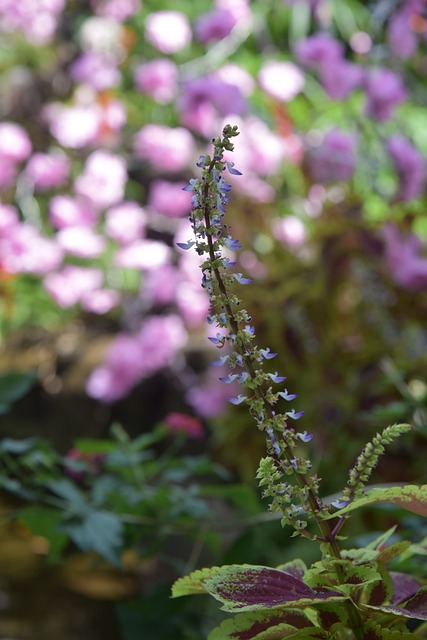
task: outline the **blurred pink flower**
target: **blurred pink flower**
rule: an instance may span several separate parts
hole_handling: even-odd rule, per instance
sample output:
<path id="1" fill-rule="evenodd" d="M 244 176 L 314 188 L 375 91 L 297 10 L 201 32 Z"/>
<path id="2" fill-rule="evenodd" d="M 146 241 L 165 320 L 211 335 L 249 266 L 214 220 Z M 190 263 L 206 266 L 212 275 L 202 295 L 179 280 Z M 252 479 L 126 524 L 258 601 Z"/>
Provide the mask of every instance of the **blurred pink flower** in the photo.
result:
<path id="1" fill-rule="evenodd" d="M 140 239 L 144 232 L 146 224 L 146 214 L 143 208 L 137 203 L 133 201 L 125 201 L 120 204 L 108 210 L 106 214 L 105 223 L 105 231 L 111 238 L 120 244 L 125 245 L 131 244 Z"/>
<path id="2" fill-rule="evenodd" d="M 343 44 L 331 36 L 327 33 L 317 33 L 303 40 L 300 40 L 295 47 L 295 54 L 297 61 L 305 67 L 317 69 L 324 66 L 341 59 L 344 53 L 344 48 Z"/>
<path id="3" fill-rule="evenodd" d="M 181 182 L 173 182 L 162 180 L 156 180 L 151 183 L 149 190 L 148 204 L 151 208 L 160 213 L 172 218 L 181 217 L 188 214 L 191 207 L 191 193 L 182 190 L 186 183 Z"/>
<path id="4" fill-rule="evenodd" d="M 103 54 L 95 52 L 88 52 L 79 56 L 75 62 L 71 66 L 69 71 L 71 79 L 77 82 L 87 84 L 91 86 L 97 91 L 102 91 L 116 86 L 120 83 L 121 75 L 117 65 L 117 61 L 110 55 Z"/>
<path id="5" fill-rule="evenodd" d="M 319 70 L 320 80 L 326 92 L 331 99 L 338 100 L 343 100 L 347 98 L 353 90 L 362 86 L 364 78 L 364 70 L 357 65 L 348 62 L 344 60 L 337 59 L 331 61 L 326 65 L 322 65 Z"/>
<path id="6" fill-rule="evenodd" d="M 305 242 L 306 236 L 306 231 L 305 226 L 301 220 L 295 216 L 289 214 L 288 216 L 274 219 L 272 222 L 272 229 L 273 235 L 278 241 L 291 247 L 299 247 Z"/>
<path id="7" fill-rule="evenodd" d="M 366 115 L 380 122 L 386 121 L 391 118 L 396 107 L 406 100 L 407 94 L 402 82 L 401 77 L 389 69 L 383 68 L 372 68 L 366 74 L 365 87 L 367 96 L 367 100 L 365 110 Z"/>
<path id="8" fill-rule="evenodd" d="M 145 36 L 147 41 L 164 54 L 171 54 L 176 53 L 191 43 L 192 35 L 190 25 L 186 16 L 180 12 L 176 11 L 164 11 L 153 12 L 146 17 L 145 26 Z"/>
<path id="9" fill-rule="evenodd" d="M 141 92 L 151 96 L 154 100 L 160 104 L 165 104 L 171 101 L 175 96 L 177 89 L 178 73 L 176 65 L 170 59 L 157 59 L 146 63 L 138 65 L 134 72 L 134 79 L 136 88 Z"/>
<path id="10" fill-rule="evenodd" d="M 36 275 L 43 275 L 55 269 L 61 264 L 63 257 L 63 252 L 60 246 L 52 239 L 41 236 L 33 226 L 25 223 L 20 223 L 15 225 L 2 239 L 0 236 L 0 253 L 2 265 L 5 269 L 11 273 L 30 273 Z"/>
<path id="11" fill-rule="evenodd" d="M 188 80 L 183 86 L 182 92 L 177 101 L 177 106 L 180 113 L 180 119 L 183 124 L 207 137 L 212 135 L 217 126 L 217 119 L 231 114 L 242 114 L 246 109 L 246 100 L 237 86 L 221 79 L 216 73 Z"/>
<path id="12" fill-rule="evenodd" d="M 409 201 L 419 197 L 423 193 L 426 176 L 426 163 L 424 158 L 418 149 L 414 147 L 406 137 L 402 135 L 397 134 L 387 139 L 386 148 L 391 158 L 399 178 L 399 187 L 394 200 L 401 201 Z"/>
<path id="13" fill-rule="evenodd" d="M 0 154 L 0 190 L 9 188 L 14 185 L 18 172 L 17 166 L 7 157 Z"/>
<path id="14" fill-rule="evenodd" d="M 304 85 L 304 76 L 296 65 L 290 62 L 284 62 L 271 60 L 264 63 L 258 75 L 259 82 L 262 89 L 277 100 L 286 102 L 292 100 L 302 89 Z"/>
<path id="15" fill-rule="evenodd" d="M 72 265 L 66 265 L 61 271 L 48 274 L 44 280 L 44 287 L 58 305 L 65 308 L 71 306 L 80 302 L 83 296 L 97 290 L 102 286 L 103 280 L 103 274 L 99 269 L 93 268 L 80 267 Z"/>
<path id="16" fill-rule="evenodd" d="M 103 150 L 97 150 L 87 158 L 83 173 L 75 179 L 75 193 L 96 209 L 104 209 L 116 204 L 122 200 L 124 196 L 124 191 L 127 180 L 127 174 L 126 163 L 123 157 Z"/>
<path id="17" fill-rule="evenodd" d="M 0 203 L 0 238 L 4 237 L 13 233 L 13 229 L 19 224 L 19 217 L 18 212 L 15 207 L 11 205 L 5 204 Z"/>
<path id="18" fill-rule="evenodd" d="M 321 183 L 342 180 L 348 180 L 353 176 L 356 165 L 357 140 L 354 134 L 337 129 L 330 129 L 324 136 L 322 141 L 318 147 L 310 150 L 308 156 L 310 169 L 314 180 Z"/>
<path id="19" fill-rule="evenodd" d="M 204 430 L 201 421 L 197 417 L 186 414 L 175 412 L 173 412 L 168 414 L 164 420 L 165 425 L 169 432 L 174 433 L 183 433 L 191 438 L 202 438 L 204 435 Z"/>
<path id="20" fill-rule="evenodd" d="M 97 140 L 102 116 L 101 108 L 96 104 L 67 106 L 60 103 L 51 103 L 44 108 L 43 113 L 44 119 L 48 122 L 51 133 L 62 146 L 77 149 L 91 144 Z"/>
<path id="21" fill-rule="evenodd" d="M 237 21 L 231 12 L 226 9 L 218 8 L 200 16 L 196 19 L 194 27 L 196 38 L 204 44 L 223 39 L 229 35 L 233 29 Z"/>
<path id="22" fill-rule="evenodd" d="M 13 163 L 17 163 L 26 159 L 31 154 L 32 148 L 30 139 L 26 131 L 21 126 L 11 122 L 0 123 L 0 156 L 3 158 L 8 160 Z"/>
<path id="23" fill-rule="evenodd" d="M 227 385 L 220 381 L 219 377 L 228 375 L 229 371 L 225 371 L 219 367 L 211 367 L 207 373 L 204 382 L 200 385 L 191 387 L 186 394 L 186 399 L 188 403 L 198 415 L 204 418 L 211 418 L 217 416 L 226 410 L 229 406 L 228 399 L 239 393 L 239 385 L 234 383 Z"/>
<path id="24" fill-rule="evenodd" d="M 126 20 L 138 12 L 142 5 L 140 0 L 91 0 L 91 4 L 94 12 L 98 15 L 108 17 L 121 22 Z"/>
<path id="25" fill-rule="evenodd" d="M 191 161 L 195 153 L 195 146 L 193 138 L 191 134 L 188 130 L 181 127 L 173 128 L 165 126 L 153 124 L 147 124 L 134 136 L 134 147 L 136 155 L 140 158 L 146 160 L 156 169 L 163 172 L 172 172 L 181 170 Z"/>
<path id="26" fill-rule="evenodd" d="M 397 227 L 392 224 L 386 224 L 383 229 L 383 235 L 385 242 L 385 264 L 392 278 L 396 284 L 406 289 L 413 291 L 419 290 L 427 286 L 427 258 L 420 255 L 422 246 L 419 238 L 412 234 L 402 235 Z"/>
<path id="27" fill-rule="evenodd" d="M 33 0 L 20 0 L 17 2 L 14 0 L 1 0 L 0 7 L 0 31 L 6 31 L 8 32 L 18 30 L 22 32 L 31 45 L 43 45 L 49 43 L 53 37 L 57 26 L 57 20 L 59 15 L 65 7 L 65 0 L 45 0 L 42 2 L 36 2 Z"/>
<path id="28" fill-rule="evenodd" d="M 138 240 L 127 246 L 120 248 L 116 253 L 114 262 L 115 266 L 123 268 L 139 269 L 149 271 L 167 263 L 171 255 L 171 249 L 163 242 L 152 240 Z"/>
<path id="29" fill-rule="evenodd" d="M 239 27 L 248 27 L 250 24 L 252 16 L 251 10 L 249 4 L 249 0 L 215 0 L 215 7 L 218 9 L 226 10 L 231 13 Z"/>
<path id="30" fill-rule="evenodd" d="M 171 303 L 175 300 L 177 288 L 181 278 L 179 270 L 174 266 L 170 264 L 164 264 L 151 270 L 145 275 L 140 297 L 151 304 L 166 305 Z"/>
<path id="31" fill-rule="evenodd" d="M 68 227 L 86 225 L 92 226 L 97 221 L 97 214 L 87 204 L 82 202 L 77 199 L 67 195 L 57 195 L 49 200 L 49 219 L 53 226 L 60 229 Z"/>
<path id="32" fill-rule="evenodd" d="M 206 318 L 209 313 L 210 303 L 205 291 L 201 287 L 190 282 L 181 281 L 176 289 L 176 303 L 179 311 L 187 326 L 191 327 L 204 326 L 206 322 Z"/>
<path id="33" fill-rule="evenodd" d="M 393 14 L 388 25 L 387 36 L 389 47 L 393 54 L 402 59 L 406 59 L 410 57 L 416 52 L 418 45 L 418 39 L 411 27 L 411 19 L 416 10 L 416 3 L 406 1 L 401 9 Z"/>
<path id="34" fill-rule="evenodd" d="M 89 226 L 72 226 L 60 230 L 56 236 L 56 240 L 65 252 L 81 258 L 85 258 L 89 259 L 98 257 L 104 250 L 106 245 L 104 237 L 95 233 Z"/>
<path id="35" fill-rule="evenodd" d="M 104 314 L 109 312 L 113 308 L 119 305 L 120 301 L 120 294 L 117 290 L 109 289 L 101 289 L 88 292 L 83 294 L 80 301 L 81 307 L 86 311 L 98 314 Z"/>
<path id="36" fill-rule="evenodd" d="M 151 316 L 144 323 L 139 333 L 135 335 L 119 334 L 115 339 L 107 351 L 105 363 L 94 371 L 89 378 L 86 388 L 89 395 L 103 402 L 113 402 L 127 395 L 131 390 L 142 378 L 150 375 L 170 365 L 173 361 L 177 353 L 186 343 L 187 337 L 182 321 L 179 316 L 171 314 L 167 316 Z"/>
<path id="37" fill-rule="evenodd" d="M 252 75 L 240 65 L 233 63 L 228 63 L 219 68 L 216 73 L 219 79 L 225 82 L 235 86 L 238 88 L 242 95 L 246 97 L 251 95 L 255 88 L 255 82 Z"/>
<path id="38" fill-rule="evenodd" d="M 59 150 L 51 153 L 34 153 L 28 161 L 25 170 L 26 174 L 32 183 L 36 191 L 44 191 L 57 188 L 62 186 L 67 182 L 70 171 L 70 159 Z"/>

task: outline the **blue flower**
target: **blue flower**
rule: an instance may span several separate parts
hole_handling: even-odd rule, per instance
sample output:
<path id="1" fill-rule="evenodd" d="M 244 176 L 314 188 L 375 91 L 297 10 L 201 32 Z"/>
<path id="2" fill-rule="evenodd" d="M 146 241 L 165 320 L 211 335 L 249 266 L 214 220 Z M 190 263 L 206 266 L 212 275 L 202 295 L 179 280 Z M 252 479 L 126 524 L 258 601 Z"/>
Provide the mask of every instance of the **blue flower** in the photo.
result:
<path id="1" fill-rule="evenodd" d="M 220 381 L 225 383 L 226 384 L 230 384 L 236 380 L 239 377 L 238 374 L 230 374 L 226 377 L 220 377 L 219 379 Z"/>
<path id="2" fill-rule="evenodd" d="M 313 435 L 308 433 L 306 430 L 303 432 L 299 432 L 296 434 L 302 441 L 306 443 L 310 441 L 313 437 Z"/>
<path id="3" fill-rule="evenodd" d="M 349 504 L 350 500 L 342 500 L 338 499 L 331 502 L 331 505 L 339 509 L 343 508 Z"/>
<path id="4" fill-rule="evenodd" d="M 237 175 L 242 175 L 242 173 L 236 169 L 234 167 L 235 162 L 231 162 L 227 161 L 226 163 L 230 174 Z"/>
<path id="5" fill-rule="evenodd" d="M 238 240 L 234 239 L 233 239 L 230 235 L 223 239 L 224 245 L 228 248 L 232 250 L 236 250 L 242 248 L 242 245 L 240 245 Z"/>
<path id="6" fill-rule="evenodd" d="M 229 402 L 235 405 L 239 405 L 244 402 L 247 398 L 247 397 L 241 394 L 239 394 L 239 396 L 235 398 L 228 398 Z"/>
<path id="7" fill-rule="evenodd" d="M 196 191 L 196 190 L 198 187 L 198 183 L 199 183 L 198 179 L 192 178 L 187 185 L 182 188 L 183 191 Z"/>
<path id="8" fill-rule="evenodd" d="M 216 345 L 221 344 L 223 345 L 225 341 L 225 337 L 223 336 L 219 333 L 217 333 L 215 337 L 208 337 L 208 340 L 212 342 L 212 343 Z"/>
<path id="9" fill-rule="evenodd" d="M 244 333 L 250 335 L 255 335 L 255 327 L 248 325 L 247 324 L 243 330 Z"/>
<path id="10" fill-rule="evenodd" d="M 272 353 L 270 352 L 270 348 L 267 347 L 266 349 L 260 349 L 259 352 L 262 357 L 262 358 L 267 359 L 265 360 L 271 359 L 277 356 L 277 353 Z"/>
<path id="11" fill-rule="evenodd" d="M 252 283 L 252 280 L 248 278 L 242 277 L 244 276 L 240 273 L 236 273 L 238 274 L 233 274 L 233 276 L 240 284 L 244 285 Z"/>
<path id="12" fill-rule="evenodd" d="M 304 411 L 296 412 L 295 413 L 295 409 L 293 409 L 289 412 L 286 412 L 286 416 L 291 418 L 295 420 L 299 419 L 304 413 Z"/>
<path id="13" fill-rule="evenodd" d="M 287 390 L 286 388 L 284 392 L 278 392 L 278 395 L 287 401 L 291 401 L 297 397 L 297 395 L 295 394 L 289 394 Z"/>
<path id="14" fill-rule="evenodd" d="M 273 382 L 278 383 L 280 383 L 286 380 L 286 376 L 279 376 L 277 371 L 274 374 L 270 373 L 267 374 Z M 279 394 L 282 395 L 282 392 Z"/>
<path id="15" fill-rule="evenodd" d="M 179 247 L 184 250 L 188 250 L 196 244 L 195 241 L 190 240 L 186 242 L 188 243 L 176 243 L 178 247 Z"/>
<path id="16" fill-rule="evenodd" d="M 212 362 L 210 363 L 214 366 L 222 366 L 229 360 L 230 356 L 229 355 L 225 355 L 218 358 L 220 359 Z"/>

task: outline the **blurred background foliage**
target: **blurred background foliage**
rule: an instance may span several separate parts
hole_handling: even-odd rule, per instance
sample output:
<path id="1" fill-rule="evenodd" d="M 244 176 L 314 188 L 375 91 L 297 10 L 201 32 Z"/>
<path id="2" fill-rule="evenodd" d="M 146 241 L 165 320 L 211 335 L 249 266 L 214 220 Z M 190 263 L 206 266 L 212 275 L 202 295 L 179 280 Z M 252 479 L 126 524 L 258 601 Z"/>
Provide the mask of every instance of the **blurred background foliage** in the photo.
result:
<path id="1" fill-rule="evenodd" d="M 258 344 L 279 353 L 273 367 L 286 375 L 289 389 L 298 393 L 297 409 L 304 409 L 303 427 L 314 433 L 312 457 L 327 496 L 341 490 L 357 453 L 374 432 L 396 421 L 409 421 L 417 428 L 381 461 L 374 482 L 425 482 L 427 257 L 425 204 L 427 21 L 424 3 L 416 0 L 271 0 L 198 2 L 155 0 L 24 0 L 0 3 L 0 343 L 0 480 L 1 484 L 0 635 L 25 640 L 105 638 L 201 640 L 214 625 L 216 613 L 208 602 L 169 601 L 169 586 L 178 575 L 208 563 L 247 562 L 277 565 L 298 554 L 310 561 L 315 550 L 293 539 L 263 510 L 254 476 L 265 443 L 243 408 L 230 407 L 217 370 L 208 364 L 218 356 L 206 338 L 207 302 L 200 287 L 198 262 L 175 248 L 192 233 L 185 219 L 190 205 L 180 188 L 194 175 L 194 164 L 226 121 L 240 126 L 234 161 L 244 175 L 234 180 L 228 219 L 243 248 L 238 254 L 239 269 L 254 280 L 240 294 L 255 323 Z M 365 510 L 347 531 L 356 541 L 399 522 L 403 534 L 415 540 L 427 534 L 421 520 L 385 508 Z"/>

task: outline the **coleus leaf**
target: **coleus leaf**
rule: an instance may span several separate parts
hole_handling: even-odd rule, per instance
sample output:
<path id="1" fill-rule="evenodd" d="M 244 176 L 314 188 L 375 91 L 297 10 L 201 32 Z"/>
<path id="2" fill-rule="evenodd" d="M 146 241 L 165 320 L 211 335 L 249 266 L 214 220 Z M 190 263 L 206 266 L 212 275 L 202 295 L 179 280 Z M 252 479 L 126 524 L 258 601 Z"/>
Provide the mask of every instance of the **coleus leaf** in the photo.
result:
<path id="1" fill-rule="evenodd" d="M 307 567 L 303 560 L 297 558 L 286 563 L 280 565 L 275 568 L 279 570 L 285 572 L 295 577 L 302 580 L 306 571 L 307 571 Z"/>
<path id="2" fill-rule="evenodd" d="M 295 610 L 279 611 L 264 610 L 241 613 L 230 619 L 226 620 L 209 634 L 208 640 L 279 640 L 293 633 L 298 629 L 313 627 L 308 617 L 302 612 Z"/>
<path id="3" fill-rule="evenodd" d="M 414 578 L 405 574 L 397 572 L 390 572 L 393 588 L 393 594 L 391 598 L 391 604 L 397 604 L 405 601 L 416 593 L 421 586 L 422 586 L 420 582 Z"/>
<path id="4" fill-rule="evenodd" d="M 422 516 L 427 517 L 427 485 L 406 485 L 404 486 L 378 487 L 366 488 L 361 496 L 356 498 L 346 506 L 334 513 L 328 515 L 325 519 L 339 517 L 364 506 L 384 502 L 390 502 L 402 508 Z"/>
<path id="5" fill-rule="evenodd" d="M 393 583 L 391 577 L 384 564 L 380 563 L 376 563 L 376 568 L 381 578 L 377 581 L 367 585 L 363 590 L 361 597 L 362 601 L 372 605 L 381 605 L 390 601 L 393 591 Z"/>
<path id="6" fill-rule="evenodd" d="M 391 613 L 401 617 L 422 620 L 427 620 L 427 585 L 419 589 L 411 598 L 401 605 L 384 605 L 380 606 L 364 605 L 368 608 L 387 613 Z"/>
<path id="7" fill-rule="evenodd" d="M 209 570 L 200 571 L 176 582 L 172 591 L 173 596 L 206 592 L 224 604 L 222 609 L 228 611 L 248 611 L 260 609 L 270 609 L 276 607 L 287 607 L 296 608 L 310 606 L 326 601 L 340 601 L 346 599 L 341 594 L 325 590 L 314 591 L 299 579 L 286 572 L 267 567 L 254 565 L 231 565 Z"/>

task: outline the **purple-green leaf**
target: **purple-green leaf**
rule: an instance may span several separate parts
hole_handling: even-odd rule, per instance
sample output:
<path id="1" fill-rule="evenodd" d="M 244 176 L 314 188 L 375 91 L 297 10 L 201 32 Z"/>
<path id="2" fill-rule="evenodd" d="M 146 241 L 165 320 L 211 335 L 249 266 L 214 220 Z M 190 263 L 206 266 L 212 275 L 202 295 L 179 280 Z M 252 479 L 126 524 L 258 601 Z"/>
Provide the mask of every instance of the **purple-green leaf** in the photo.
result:
<path id="1" fill-rule="evenodd" d="M 290 610 L 278 612 L 277 610 L 269 611 L 253 611 L 239 614 L 230 619 L 225 620 L 221 625 L 213 630 L 209 635 L 208 640 L 256 640 L 260 638 L 271 640 L 279 640 L 293 633 L 298 629 L 305 629 L 313 626 L 307 616 L 300 611 Z"/>
<path id="2" fill-rule="evenodd" d="M 390 576 L 393 584 L 393 594 L 391 600 L 391 604 L 397 604 L 405 601 L 416 593 L 421 586 L 422 586 L 420 582 L 414 578 L 405 574 L 397 572 L 390 572 Z"/>
<path id="3" fill-rule="evenodd" d="M 222 567 L 203 583 L 205 590 L 224 604 L 223 609 L 229 611 L 268 609 L 275 607 L 300 607 L 311 606 L 324 601 L 335 601 L 344 600 L 345 596 L 338 593 L 325 590 L 314 591 L 299 579 L 283 571 L 267 567 L 246 565 L 231 565 Z"/>
<path id="4" fill-rule="evenodd" d="M 364 605 L 368 608 L 394 614 L 398 616 L 420 620 L 427 620 L 427 585 L 419 589 L 407 602 L 402 605 L 384 605 L 380 606 Z"/>

